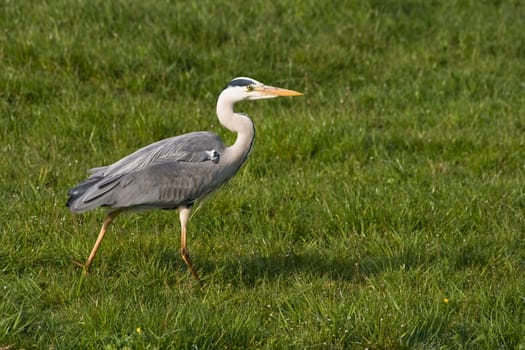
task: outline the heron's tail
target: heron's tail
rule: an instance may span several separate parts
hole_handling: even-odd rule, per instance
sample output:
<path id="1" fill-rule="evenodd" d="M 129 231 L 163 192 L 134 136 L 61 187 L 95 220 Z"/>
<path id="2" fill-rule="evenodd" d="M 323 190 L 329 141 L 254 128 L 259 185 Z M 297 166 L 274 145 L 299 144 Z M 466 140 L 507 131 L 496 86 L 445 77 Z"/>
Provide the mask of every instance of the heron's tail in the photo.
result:
<path id="1" fill-rule="evenodd" d="M 104 178 L 101 176 L 91 176 L 83 182 L 79 184 L 75 187 L 69 190 L 68 193 L 69 197 L 65 205 L 70 208 L 71 211 L 76 212 L 84 212 L 95 208 L 101 205 L 100 204 L 92 203 L 85 203 L 84 199 L 86 192 L 94 186 Z"/>

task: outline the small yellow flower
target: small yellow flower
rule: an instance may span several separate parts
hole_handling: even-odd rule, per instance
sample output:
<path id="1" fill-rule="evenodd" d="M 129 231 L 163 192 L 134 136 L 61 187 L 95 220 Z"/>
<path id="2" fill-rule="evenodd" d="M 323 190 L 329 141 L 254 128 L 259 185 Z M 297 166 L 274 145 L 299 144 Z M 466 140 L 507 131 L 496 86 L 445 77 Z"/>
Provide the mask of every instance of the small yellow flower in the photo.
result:
<path id="1" fill-rule="evenodd" d="M 444 298 L 443 301 L 446 305 L 447 304 L 449 303 L 449 299 L 448 298 Z"/>
<path id="2" fill-rule="evenodd" d="M 137 333 L 140 334 L 142 333 L 142 329 L 139 327 L 137 327 L 136 330 Z"/>

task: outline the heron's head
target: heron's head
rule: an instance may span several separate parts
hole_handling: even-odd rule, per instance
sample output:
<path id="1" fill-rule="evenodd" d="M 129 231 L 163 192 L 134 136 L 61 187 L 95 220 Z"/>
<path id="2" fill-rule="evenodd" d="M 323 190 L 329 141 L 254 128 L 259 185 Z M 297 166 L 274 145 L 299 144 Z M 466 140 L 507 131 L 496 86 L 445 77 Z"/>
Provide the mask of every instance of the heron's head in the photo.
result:
<path id="1" fill-rule="evenodd" d="M 224 89 L 223 93 L 226 93 L 236 101 L 266 99 L 281 96 L 298 96 L 303 94 L 296 91 L 266 85 L 254 79 L 245 77 L 236 77 Z"/>

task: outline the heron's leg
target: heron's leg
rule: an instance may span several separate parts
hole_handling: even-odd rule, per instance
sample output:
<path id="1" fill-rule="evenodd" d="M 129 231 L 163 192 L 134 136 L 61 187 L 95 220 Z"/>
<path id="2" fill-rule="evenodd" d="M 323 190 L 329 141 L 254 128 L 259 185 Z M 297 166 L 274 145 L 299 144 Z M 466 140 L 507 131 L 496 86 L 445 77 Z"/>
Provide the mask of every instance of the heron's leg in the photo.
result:
<path id="1" fill-rule="evenodd" d="M 104 237 L 108 227 L 115 217 L 119 215 L 123 210 L 116 210 L 107 214 L 106 218 L 104 219 L 103 224 L 96 241 L 94 246 L 87 260 L 84 264 L 80 264 L 75 262 L 76 264 L 81 266 L 87 274 L 88 270 Z"/>
<path id="2" fill-rule="evenodd" d="M 186 239 L 186 231 L 187 233 L 186 227 L 189 220 L 190 213 L 191 209 L 188 207 L 179 207 L 179 214 L 181 225 L 181 249 L 180 251 L 182 258 L 191 271 L 192 275 L 196 278 L 199 283 L 201 283 L 197 273 L 195 270 L 187 248 Z"/>

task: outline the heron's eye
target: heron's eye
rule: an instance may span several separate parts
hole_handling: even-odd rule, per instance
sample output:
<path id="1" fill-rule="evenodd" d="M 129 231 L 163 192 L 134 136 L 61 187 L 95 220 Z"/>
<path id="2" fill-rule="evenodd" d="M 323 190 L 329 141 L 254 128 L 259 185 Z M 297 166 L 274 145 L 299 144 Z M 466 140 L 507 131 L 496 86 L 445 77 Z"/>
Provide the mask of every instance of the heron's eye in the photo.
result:
<path id="1" fill-rule="evenodd" d="M 249 85 L 246 87 L 247 91 L 253 91 L 254 90 L 254 86 L 253 85 Z"/>

